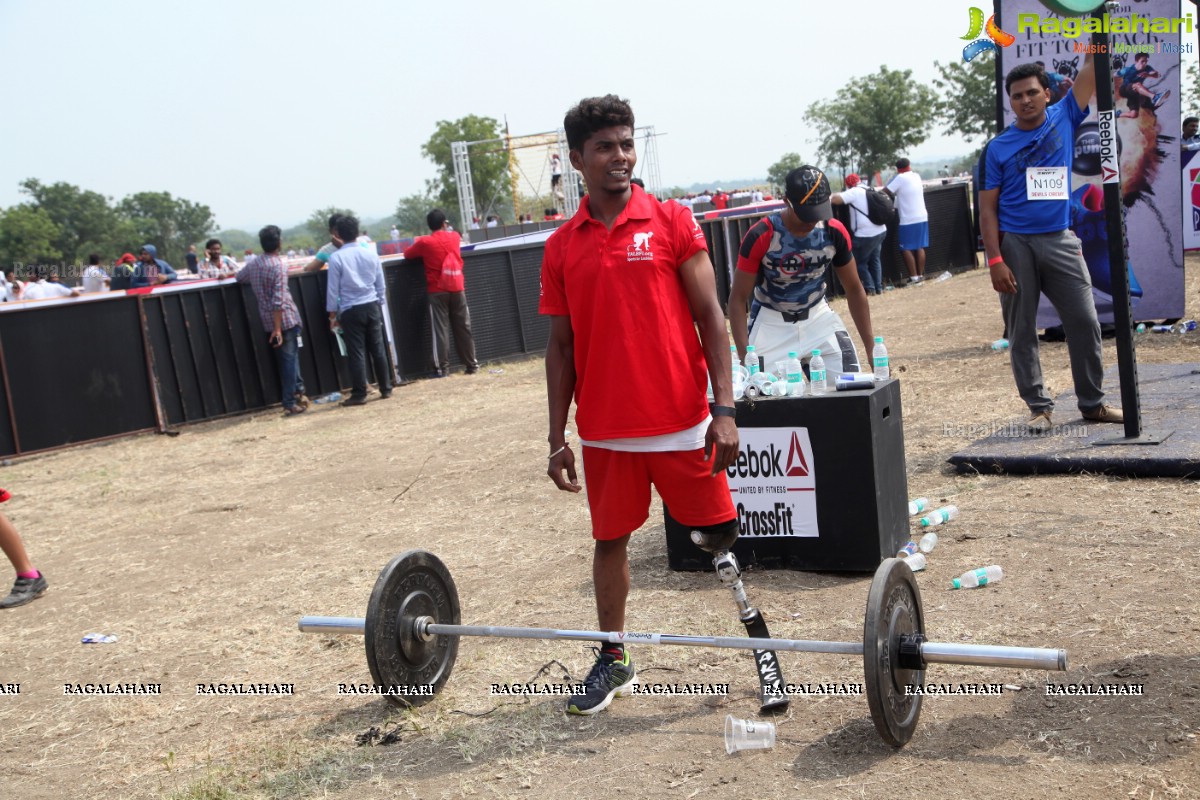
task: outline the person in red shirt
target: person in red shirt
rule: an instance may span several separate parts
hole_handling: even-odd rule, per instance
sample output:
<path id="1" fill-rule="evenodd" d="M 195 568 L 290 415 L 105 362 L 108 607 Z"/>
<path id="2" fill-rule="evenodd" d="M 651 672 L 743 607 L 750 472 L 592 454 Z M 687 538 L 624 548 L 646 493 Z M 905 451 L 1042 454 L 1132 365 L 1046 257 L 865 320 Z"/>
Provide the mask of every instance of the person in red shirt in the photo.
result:
<path id="1" fill-rule="evenodd" d="M 421 259 L 424 265 L 428 296 L 435 325 L 435 340 L 438 376 L 443 377 L 449 374 L 448 355 L 450 333 L 452 327 L 456 350 L 460 359 L 466 366 L 466 375 L 476 374 L 479 370 L 471 328 L 470 315 L 466 300 L 460 235 L 452 229 L 444 212 L 436 207 L 425 217 L 432 234 L 419 238 L 402 253 L 405 259 Z"/>
<path id="2" fill-rule="evenodd" d="M 739 454 L 728 338 L 703 233 L 688 211 L 673 201 L 661 203 L 630 183 L 636 161 L 633 112 L 625 100 L 611 95 L 583 100 L 568 112 L 564 121 L 571 165 L 583 175 L 588 191 L 576 214 L 547 240 L 542 266 L 540 312 L 551 317 L 546 361 L 550 430 L 548 475 L 560 490 L 579 493 L 575 456 L 564 434 L 573 397 L 586 474 L 594 547 L 593 580 L 600 627 L 606 631 L 624 631 L 629 575 L 627 548 L 630 535 L 648 519 L 652 483 L 678 521 L 697 528 L 706 541 L 732 542 L 739 530 L 724 471 Z M 637 683 L 633 664 L 622 645 L 602 644 L 583 693 L 567 699 L 568 713 L 595 714 Z M 715 401 L 711 411 L 706 402 L 706 377 L 711 380 Z"/>

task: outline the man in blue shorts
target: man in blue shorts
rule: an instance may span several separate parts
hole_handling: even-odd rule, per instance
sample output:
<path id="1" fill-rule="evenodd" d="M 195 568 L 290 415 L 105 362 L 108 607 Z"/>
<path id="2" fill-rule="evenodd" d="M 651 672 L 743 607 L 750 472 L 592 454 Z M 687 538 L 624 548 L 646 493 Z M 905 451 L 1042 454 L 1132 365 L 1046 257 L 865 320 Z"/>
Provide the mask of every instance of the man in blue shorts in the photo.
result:
<path id="1" fill-rule="evenodd" d="M 909 159 L 901 157 L 895 164 L 897 172 L 884 190 L 895 201 L 899 214 L 898 243 L 906 264 L 910 283 L 917 283 L 923 280 L 925 267 L 925 249 L 928 245 L 928 215 L 924 199 L 924 190 L 920 175 L 912 171 Z"/>
<path id="2" fill-rule="evenodd" d="M 1065 330 L 1077 402 L 1085 420 L 1123 423 L 1122 411 L 1103 404 L 1101 336 L 1087 268 L 1078 237 L 1069 229 L 1071 210 L 1071 177 L 1076 130 L 1085 118 L 1096 81 L 1090 52 L 1068 96 L 1050 106 L 1050 83 L 1043 69 L 1034 63 L 1018 65 L 1008 74 L 1005 84 L 1016 121 L 986 146 L 981 168 L 980 225 L 993 286 L 999 293 L 1010 340 L 1011 366 L 1020 396 L 1032 412 L 1027 428 L 1036 434 L 1050 431 L 1053 402 L 1043 387 L 1036 323 L 1039 295 L 1044 293 L 1056 309 Z"/>

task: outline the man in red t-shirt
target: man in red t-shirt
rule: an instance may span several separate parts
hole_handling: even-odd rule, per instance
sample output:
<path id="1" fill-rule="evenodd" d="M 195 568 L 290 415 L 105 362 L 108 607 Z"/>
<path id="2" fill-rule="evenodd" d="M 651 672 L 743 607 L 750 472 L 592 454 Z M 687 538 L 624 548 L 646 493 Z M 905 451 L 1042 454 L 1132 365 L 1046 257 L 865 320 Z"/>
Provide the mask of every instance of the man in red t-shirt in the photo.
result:
<path id="1" fill-rule="evenodd" d="M 460 235 L 453 231 L 443 211 L 435 208 L 427 214 L 427 223 L 432 233 L 418 239 L 402 253 L 406 260 L 419 258 L 423 261 L 431 311 L 435 325 L 435 341 L 438 377 L 449 375 L 448 352 L 451 326 L 453 330 L 455 346 L 460 359 L 466 366 L 466 375 L 475 374 L 479 370 L 471 329 L 469 309 L 465 299 L 463 264 Z"/>
<path id="2" fill-rule="evenodd" d="M 574 396 L 595 542 L 593 576 L 599 622 L 603 631 L 623 631 L 629 583 L 627 548 L 630 534 L 647 520 L 653 483 L 676 519 L 699 530 L 704 540 L 730 545 L 739 530 L 724 471 L 738 455 L 728 338 L 703 233 L 690 214 L 675 202 L 661 203 L 630 183 L 636 161 L 633 113 L 625 100 L 611 95 L 583 100 L 567 113 L 564 123 L 572 166 L 582 173 L 588 189 L 577 214 L 547 240 L 542 268 L 540 312 L 551 316 L 546 362 L 550 427 L 548 474 L 560 490 L 579 493 L 574 453 L 564 438 L 570 406 Z M 622 645 L 603 643 L 584 691 L 566 701 L 569 713 L 594 714 L 607 706 L 614 695 L 629 693 L 636 680 L 633 665 Z M 711 380 L 715 401 L 711 411 L 706 403 L 706 376 Z"/>

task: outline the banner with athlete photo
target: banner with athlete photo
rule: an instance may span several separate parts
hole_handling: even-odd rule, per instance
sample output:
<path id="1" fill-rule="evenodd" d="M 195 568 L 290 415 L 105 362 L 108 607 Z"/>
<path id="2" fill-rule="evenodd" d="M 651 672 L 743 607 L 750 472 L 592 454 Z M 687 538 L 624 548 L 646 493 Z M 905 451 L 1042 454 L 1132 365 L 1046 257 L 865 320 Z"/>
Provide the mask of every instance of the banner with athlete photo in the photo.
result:
<path id="1" fill-rule="evenodd" d="M 1123 204 L 1125 208 L 1133 319 L 1148 320 L 1178 317 L 1184 314 L 1183 215 L 1180 179 L 1180 72 L 1181 28 L 1186 31 L 1186 18 L 1181 18 L 1179 0 L 1127 0 L 1109 8 L 1103 23 L 1108 30 Z M 998 50 L 1000 61 L 998 86 L 1005 127 L 1015 120 L 1003 86 L 1003 75 L 1021 63 L 1041 62 L 1050 77 L 1054 101 L 1067 95 L 1091 45 L 1090 18 L 1065 18 L 1050 11 L 1040 0 L 995 0 L 996 24 L 1016 40 Z M 1087 117 L 1076 133 L 1071 189 L 1072 228 L 1081 241 L 1101 322 L 1113 322 L 1111 282 L 1103 196 L 1098 122 L 1094 97 Z M 1060 324 L 1053 307 L 1043 295 L 1036 324 L 1042 328 Z M 1194 49 L 1193 37 L 1184 32 L 1181 40 Z"/>
<path id="2" fill-rule="evenodd" d="M 1185 250 L 1200 250 L 1200 161 L 1199 150 L 1181 150 L 1182 190 L 1181 202 L 1184 245 Z"/>

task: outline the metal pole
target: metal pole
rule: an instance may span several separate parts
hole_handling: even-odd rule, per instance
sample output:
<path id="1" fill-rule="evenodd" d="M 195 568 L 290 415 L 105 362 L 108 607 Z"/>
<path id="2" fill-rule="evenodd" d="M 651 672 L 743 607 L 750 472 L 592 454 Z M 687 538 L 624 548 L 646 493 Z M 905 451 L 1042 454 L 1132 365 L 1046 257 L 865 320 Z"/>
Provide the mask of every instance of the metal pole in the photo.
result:
<path id="1" fill-rule="evenodd" d="M 762 649 L 767 640 L 773 650 L 853 655 L 863 655 L 863 644 L 859 642 L 829 642 L 814 640 L 764 639 L 745 637 L 711 637 L 663 633 L 609 632 L 494 626 L 472 626 L 435 623 L 428 617 L 418 617 L 413 621 L 414 635 L 421 637 L 441 635 L 561 640 L 602 641 L 617 643 L 690 646 L 753 650 Z M 945 644 L 925 641 L 921 646 L 921 655 L 926 662 L 996 667 L 1001 666 L 1058 671 L 1067 670 L 1067 655 L 1065 650 L 999 646 Z M 305 616 L 300 620 L 299 628 L 302 632 L 365 635 L 365 620 L 360 618 Z"/>
<path id="2" fill-rule="evenodd" d="M 1124 212 L 1121 200 L 1120 169 L 1118 158 L 1112 76 L 1109 53 L 1109 36 L 1099 24 L 1092 37 L 1101 160 L 1101 176 L 1105 210 L 1110 276 L 1116 332 L 1118 367 L 1126 439 L 1137 439 L 1142 433 L 1136 361 L 1132 332 Z M 1093 13 L 1093 19 L 1100 21 L 1106 16 L 1104 4 Z"/>

